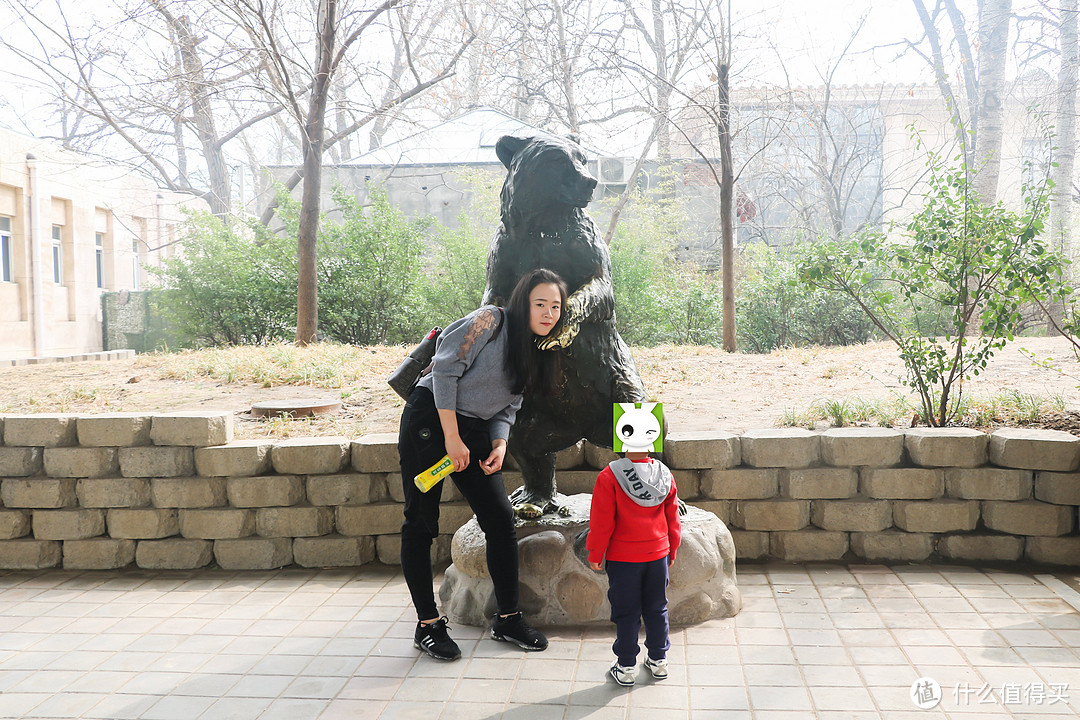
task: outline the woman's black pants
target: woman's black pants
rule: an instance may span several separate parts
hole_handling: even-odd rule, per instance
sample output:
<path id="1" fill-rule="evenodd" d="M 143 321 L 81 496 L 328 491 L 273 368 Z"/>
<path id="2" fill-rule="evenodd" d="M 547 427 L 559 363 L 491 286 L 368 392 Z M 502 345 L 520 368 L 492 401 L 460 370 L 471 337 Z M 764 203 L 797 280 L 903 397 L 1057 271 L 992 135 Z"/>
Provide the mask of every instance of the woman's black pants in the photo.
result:
<path id="1" fill-rule="evenodd" d="M 402 414 L 398 445 L 405 503 L 401 539 L 401 567 L 419 619 L 426 620 L 439 616 L 434 597 L 431 546 L 439 531 L 439 507 L 444 480 L 426 493 L 422 493 L 413 482 L 415 476 L 433 465 L 446 454 L 444 437 L 431 390 L 419 386 L 412 393 Z M 514 514 L 506 493 L 502 473 L 484 474 L 479 465 L 491 452 L 488 422 L 459 414 L 457 418 L 460 437 L 470 451 L 470 461 L 467 468 L 450 476 L 473 510 L 486 541 L 486 556 L 499 614 L 516 613 L 518 602 L 518 556 Z"/>

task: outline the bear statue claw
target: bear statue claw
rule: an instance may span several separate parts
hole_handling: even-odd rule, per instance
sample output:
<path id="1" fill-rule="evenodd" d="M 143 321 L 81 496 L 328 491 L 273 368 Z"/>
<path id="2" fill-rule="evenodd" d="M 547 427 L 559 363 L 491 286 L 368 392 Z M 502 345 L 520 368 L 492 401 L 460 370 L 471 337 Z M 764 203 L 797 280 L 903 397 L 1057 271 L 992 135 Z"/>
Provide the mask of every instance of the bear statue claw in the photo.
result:
<path id="1" fill-rule="evenodd" d="M 567 322 L 555 335 L 541 338 L 537 338 L 537 347 L 541 350 L 551 350 L 557 348 L 565 348 L 569 346 L 578 333 L 579 329 L 579 324 L 574 322 Z"/>

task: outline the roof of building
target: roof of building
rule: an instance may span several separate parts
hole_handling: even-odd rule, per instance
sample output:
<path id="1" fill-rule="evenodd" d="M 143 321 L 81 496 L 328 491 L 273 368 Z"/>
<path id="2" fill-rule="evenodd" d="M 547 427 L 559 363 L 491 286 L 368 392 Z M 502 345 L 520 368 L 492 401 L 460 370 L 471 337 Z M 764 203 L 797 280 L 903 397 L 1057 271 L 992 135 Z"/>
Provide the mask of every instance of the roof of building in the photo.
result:
<path id="1" fill-rule="evenodd" d="M 349 165 L 377 166 L 486 164 L 499 162 L 495 152 L 496 141 L 505 134 L 527 136 L 549 134 L 543 130 L 492 108 L 480 107 L 466 112 L 413 135 L 361 154 L 344 163 Z M 592 158 L 600 154 L 587 148 L 586 151 Z"/>

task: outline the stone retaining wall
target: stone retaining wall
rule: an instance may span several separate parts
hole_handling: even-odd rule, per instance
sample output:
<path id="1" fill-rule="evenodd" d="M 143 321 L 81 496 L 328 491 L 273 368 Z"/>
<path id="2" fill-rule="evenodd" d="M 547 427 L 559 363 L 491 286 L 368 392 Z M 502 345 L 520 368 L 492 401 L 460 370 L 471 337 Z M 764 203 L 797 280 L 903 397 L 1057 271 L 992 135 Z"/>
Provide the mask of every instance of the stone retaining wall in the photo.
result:
<path id="1" fill-rule="evenodd" d="M 291 564 L 319 567 L 398 562 L 402 496 L 394 434 L 369 435 L 352 441 L 342 437 L 234 441 L 230 413 L 0 415 L 0 569 L 108 569 L 134 564 L 146 569 L 190 569 L 215 563 L 227 569 L 269 569 Z M 895 561 L 1030 562 L 1080 566 L 1077 508 L 1080 502 L 1080 439 L 1063 432 L 1007 429 L 989 435 L 969 429 L 915 429 L 847 428 L 816 432 L 797 429 L 755 430 L 738 436 L 723 432 L 673 433 L 665 441 L 665 459 L 675 472 L 682 499 L 716 515 L 730 527 L 740 559 Z M 558 455 L 558 489 L 567 494 L 590 492 L 597 472 L 614 455 L 592 446 L 579 445 Z M 472 516 L 467 505 L 451 483 L 444 490 L 437 555 L 448 562 L 452 533 Z M 520 484 L 520 475 L 511 468 L 504 473 L 509 492 Z"/>

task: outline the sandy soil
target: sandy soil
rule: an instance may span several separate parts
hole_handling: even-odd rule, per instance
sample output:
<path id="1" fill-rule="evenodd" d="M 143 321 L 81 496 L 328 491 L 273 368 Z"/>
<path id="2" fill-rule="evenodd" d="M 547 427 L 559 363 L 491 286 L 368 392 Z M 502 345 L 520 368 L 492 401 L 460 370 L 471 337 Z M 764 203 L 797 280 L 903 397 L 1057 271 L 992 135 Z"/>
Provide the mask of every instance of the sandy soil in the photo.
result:
<path id="1" fill-rule="evenodd" d="M 303 385 L 268 386 L 207 380 L 180 381 L 166 378 L 151 355 L 128 361 L 51 364 L 0 369 L 0 413 L 158 411 L 210 408 L 236 412 L 238 437 L 342 434 L 351 437 L 367 433 L 395 431 L 402 403 L 383 381 L 406 352 L 400 347 L 377 347 L 364 350 L 371 356 L 365 376 L 345 386 L 327 389 Z M 803 411 L 816 399 L 878 399 L 911 395 L 901 381 L 904 369 L 893 346 L 884 342 L 851 347 L 790 349 L 763 355 L 727 354 L 713 348 L 672 346 L 634 349 L 633 354 L 648 391 L 664 402 L 669 425 L 676 430 L 720 429 L 738 433 L 753 428 L 773 427 L 788 410 Z M 1062 338 L 1022 338 L 997 353 L 985 372 L 965 383 L 965 395 L 991 395 L 1006 390 L 1062 397 L 1068 410 L 1080 411 L 1080 366 L 1068 341 Z M 308 398 L 342 400 L 342 412 L 312 421 L 269 422 L 252 419 L 248 411 L 254 402 Z"/>

